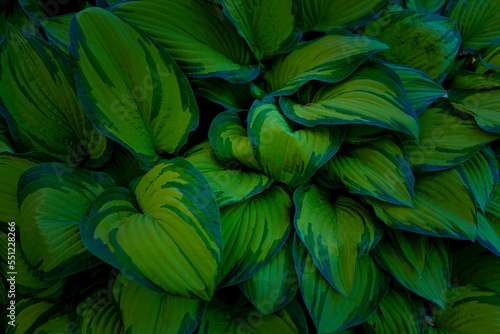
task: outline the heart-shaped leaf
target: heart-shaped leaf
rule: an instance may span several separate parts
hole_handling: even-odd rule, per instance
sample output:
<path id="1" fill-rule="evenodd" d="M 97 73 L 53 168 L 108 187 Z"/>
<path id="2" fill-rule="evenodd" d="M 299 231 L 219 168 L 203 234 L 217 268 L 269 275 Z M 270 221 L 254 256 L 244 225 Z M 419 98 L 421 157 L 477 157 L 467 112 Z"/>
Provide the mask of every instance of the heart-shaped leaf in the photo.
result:
<path id="1" fill-rule="evenodd" d="M 331 83 L 337 83 L 348 77 L 366 60 L 375 53 L 388 47 L 384 44 L 374 39 L 353 34 L 343 30 L 334 29 L 325 36 L 313 41 L 299 44 L 292 52 L 287 55 L 278 57 L 269 71 L 265 72 L 263 76 L 267 83 L 267 91 L 274 96 L 290 95 L 296 92 L 307 82 L 314 80 Z"/>
<path id="2" fill-rule="evenodd" d="M 110 11 L 122 17 L 135 26 L 143 30 L 160 44 L 165 47 L 186 74 L 191 77 L 220 77 L 233 83 L 251 82 L 259 73 L 260 69 L 255 58 L 245 40 L 240 36 L 232 23 L 224 14 L 220 5 L 216 6 L 208 1 L 190 0 L 175 0 L 171 1 L 155 0 L 134 0 L 132 1 L 121 1 L 108 7 Z"/>
<path id="3" fill-rule="evenodd" d="M 249 279 L 267 265 L 283 245 L 287 238 L 292 226 L 293 205 L 289 194 L 280 186 L 272 185 L 269 189 L 251 198 L 241 202 L 229 205 L 220 210 L 223 244 L 221 279 L 220 286 L 234 285 Z"/>
<path id="4" fill-rule="evenodd" d="M 44 278 L 49 280 L 69 275 L 94 266 L 100 263 L 99 259 L 86 249 L 80 237 L 80 220 L 89 213 L 92 203 L 104 190 L 115 186 L 114 181 L 107 175 L 102 173 L 84 170 L 58 163 L 42 163 L 28 169 L 20 176 L 18 190 L 18 198 L 20 214 L 19 219 L 20 232 L 23 252 L 31 265 L 43 273 Z"/>
<path id="5" fill-rule="evenodd" d="M 382 201 L 413 207 L 414 178 L 404 147 L 399 140 L 393 137 L 386 137 L 379 140 L 373 141 L 367 144 L 350 149 L 337 154 L 322 167 L 319 173 L 323 180 L 332 180 L 332 184 L 343 183 L 349 192 L 356 194 L 367 195 L 374 197 Z"/>
<path id="6" fill-rule="evenodd" d="M 415 179 L 414 208 L 383 202 L 372 197 L 364 196 L 364 200 L 373 206 L 377 216 L 389 226 L 421 234 L 460 239 L 464 239 L 474 241 L 477 234 L 477 227 L 476 206 L 472 195 L 457 169 L 448 170 L 422 174 Z"/>
<path id="7" fill-rule="evenodd" d="M 310 179 L 316 171 L 335 155 L 344 139 L 344 129 L 337 127 L 317 126 L 319 127 L 301 129 L 295 124 L 285 118 L 278 107 L 274 98 L 267 98 L 262 101 L 255 101 L 248 115 L 248 135 L 254 152 L 263 172 L 273 179 L 287 184 L 294 188 Z"/>
<path id="8" fill-rule="evenodd" d="M 370 23 L 365 29 L 364 35 L 375 38 L 388 45 L 391 48 L 377 53 L 377 58 L 396 64 L 403 64 L 419 70 L 425 73 L 430 77 L 440 83 L 445 79 L 450 70 L 459 50 L 461 38 L 455 21 L 439 15 L 429 14 L 421 14 L 408 10 L 388 14 Z"/>
<path id="9" fill-rule="evenodd" d="M 451 261 L 444 243 L 441 239 L 436 240 L 429 254 L 427 264 L 421 275 L 414 268 L 405 258 L 403 254 L 394 244 L 391 240 L 384 238 L 377 245 L 373 251 L 373 253 L 378 263 L 406 288 L 422 297 L 427 299 L 445 308 L 451 272 Z"/>
<path id="10" fill-rule="evenodd" d="M 361 68 L 348 78 L 337 84 L 310 83 L 302 87 L 297 94 L 291 97 L 280 97 L 280 106 L 286 116 L 295 122 L 308 126 L 350 124 L 364 124 L 378 126 L 418 137 L 418 122 L 412 106 L 406 95 L 402 82 L 395 72 L 383 64 L 372 61 L 369 66 L 365 66 Z"/>
<path id="11" fill-rule="evenodd" d="M 86 113 L 99 131 L 128 148 L 148 169 L 160 160 L 159 154 L 165 153 L 177 154 L 180 148 L 186 143 L 188 135 L 198 125 L 198 108 L 188 81 L 175 62 L 166 51 L 149 37 L 112 13 L 100 8 L 90 8 L 76 14 L 71 23 L 71 54 L 76 59 L 77 69 L 76 74 L 79 99 Z"/>
<path id="12" fill-rule="evenodd" d="M 89 216 L 81 221 L 81 235 L 85 246 L 97 256 L 121 271 L 138 284 L 157 292 L 166 292 L 181 296 L 210 300 L 215 290 L 221 258 L 222 242 L 219 212 L 215 196 L 203 175 L 188 162 L 180 157 L 175 159 L 163 161 L 133 183 L 133 191 L 123 188 L 112 188 L 102 193 L 94 202 Z"/>
<path id="13" fill-rule="evenodd" d="M 375 311 L 386 293 L 389 283 L 388 275 L 381 271 L 370 256 L 364 256 L 360 257 L 353 287 L 349 300 L 330 285 L 313 263 L 312 257 L 296 235 L 294 241 L 294 260 L 302 295 L 306 306 L 319 334 L 339 332 L 362 323 Z"/>
<path id="14" fill-rule="evenodd" d="M 242 201 L 259 194 L 269 187 L 273 181 L 266 176 L 252 171 L 244 171 L 235 164 L 232 165 L 229 163 L 225 165 L 219 161 L 216 157 L 209 141 L 205 141 L 189 150 L 185 155 L 186 160 L 193 164 L 203 175 L 207 180 L 217 199 L 219 207 Z"/>
<path id="15" fill-rule="evenodd" d="M 382 237 L 383 231 L 377 224 L 377 220 L 373 213 L 350 198 L 342 196 L 336 198 L 327 190 L 313 184 L 305 184 L 297 189 L 294 194 L 294 201 L 296 208 L 294 223 L 298 235 L 311 254 L 314 263 L 329 283 L 343 295 L 349 299 L 353 288 L 360 257 L 369 253 L 370 251 Z"/>
<path id="16" fill-rule="evenodd" d="M 272 56 L 290 51 L 299 41 L 302 36 L 302 30 L 297 25 L 300 19 L 301 3 L 297 0 L 268 0 L 252 1 L 230 0 L 221 0 L 224 12 L 232 21 L 238 30 L 239 34 L 244 37 L 254 50 L 255 54 L 259 59 L 263 57 L 267 58 Z"/>

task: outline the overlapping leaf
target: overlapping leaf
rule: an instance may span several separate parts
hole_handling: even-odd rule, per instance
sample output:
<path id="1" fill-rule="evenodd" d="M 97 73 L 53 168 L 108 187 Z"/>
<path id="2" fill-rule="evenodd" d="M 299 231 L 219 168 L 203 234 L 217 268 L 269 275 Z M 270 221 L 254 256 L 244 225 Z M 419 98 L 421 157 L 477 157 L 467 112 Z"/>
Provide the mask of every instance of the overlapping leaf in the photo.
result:
<path id="1" fill-rule="evenodd" d="M 321 168 L 319 174 L 324 182 L 331 180 L 332 184 L 342 183 L 350 193 L 372 196 L 382 201 L 413 207 L 414 177 L 404 148 L 395 137 L 386 137 L 367 144 L 344 151 L 336 155 Z"/>
<path id="2" fill-rule="evenodd" d="M 311 83 L 304 86 L 294 97 L 280 97 L 280 105 L 286 116 L 292 120 L 305 126 L 351 124 L 364 124 L 377 126 L 409 134 L 418 137 L 418 121 L 412 106 L 406 95 L 402 82 L 396 74 L 390 68 L 380 63 L 374 62 L 367 66 L 362 68 L 345 80 L 337 84 L 329 84 Z"/>
<path id="3" fill-rule="evenodd" d="M 220 210 L 223 242 L 221 278 L 220 286 L 225 286 L 238 284 L 254 275 L 267 265 L 283 245 L 292 227 L 292 202 L 289 194 L 281 186 L 272 185 L 269 189 L 258 195 L 244 201 L 226 206 Z"/>
<path id="4" fill-rule="evenodd" d="M 161 162 L 142 177 L 133 183 L 133 191 L 123 188 L 112 188 L 102 193 L 94 202 L 89 217 L 81 221 L 81 235 L 85 246 L 97 256 L 115 267 L 137 283 L 154 291 L 209 300 L 214 293 L 221 260 L 222 242 L 219 212 L 216 199 L 203 175 L 188 162 L 181 157 Z"/>
<path id="5" fill-rule="evenodd" d="M 422 276 L 427 264 L 434 240 L 430 240 L 430 238 L 426 236 L 413 233 L 402 230 L 394 229 L 390 229 L 386 231 L 386 235 L 392 243 L 394 247 L 398 249 L 411 266 L 415 269 L 419 276 Z"/>
<path id="6" fill-rule="evenodd" d="M 415 179 L 414 208 L 383 202 L 372 197 L 364 196 L 365 200 L 373 206 L 378 217 L 390 227 L 402 229 L 421 234 L 452 238 L 461 239 L 475 240 L 477 233 L 476 205 L 472 195 L 457 169 L 422 174 Z"/>
<path id="7" fill-rule="evenodd" d="M 131 1 L 121 1 L 112 5 L 108 9 L 140 28 L 165 47 L 186 74 L 192 77 L 220 77 L 233 83 L 242 83 L 252 81 L 259 73 L 259 66 L 251 50 L 244 39 L 239 36 L 237 31 L 229 19 L 224 16 L 222 9 L 206 1 L 196 0 L 176 0 L 172 1 L 154 0 L 135 0 Z"/>
<path id="8" fill-rule="evenodd" d="M 69 275 L 94 266 L 101 262 L 85 248 L 80 237 L 80 218 L 87 215 L 94 199 L 106 189 L 115 185 L 112 179 L 104 174 L 75 168 L 71 168 L 66 165 L 57 163 L 44 163 L 29 168 L 22 174 L 19 180 L 18 196 L 19 206 L 19 222 L 22 246 L 23 251 L 30 264 L 38 270 L 42 272 L 45 279 L 53 279 Z"/>
<path id="9" fill-rule="evenodd" d="M 378 263 L 401 283 L 404 287 L 417 294 L 439 305 L 444 308 L 446 304 L 451 271 L 451 261 L 444 243 L 441 239 L 436 240 L 433 247 L 430 251 L 427 263 L 421 275 L 415 269 L 405 258 L 405 257 L 389 239 L 382 239 L 373 251 L 373 253 Z"/>
<path id="10" fill-rule="evenodd" d="M 122 274 L 119 274 L 113 287 L 113 296 L 120 313 L 120 318 L 123 319 L 123 333 L 170 333 L 189 334 L 193 333 L 199 324 L 206 306 L 206 303 L 199 300 L 176 296 L 169 294 L 163 294 L 150 290 L 139 285 Z"/>
<path id="11" fill-rule="evenodd" d="M 337 83 L 348 77 L 366 60 L 373 54 L 388 47 L 384 44 L 374 39 L 360 36 L 341 30 L 334 29 L 323 37 L 313 41 L 299 44 L 292 52 L 285 56 L 281 56 L 274 60 L 273 65 L 263 76 L 267 83 L 267 91 L 274 96 L 290 95 L 296 92 L 307 82 L 314 80 L 331 83 Z"/>
<path id="12" fill-rule="evenodd" d="M 289 238 L 285 244 L 265 267 L 264 267 L 254 276 L 240 284 L 241 289 L 245 295 L 252 303 L 257 310 L 264 315 L 275 313 L 290 303 L 295 297 L 298 288 L 298 284 L 293 262 L 293 247 L 292 238 Z"/>
<path id="13" fill-rule="evenodd" d="M 70 52 L 76 60 L 77 68 L 76 74 L 79 99 L 86 113 L 99 131 L 128 148 L 146 167 L 150 167 L 159 161 L 161 153 L 177 154 L 180 148 L 186 143 L 188 135 L 198 125 L 198 108 L 187 79 L 167 52 L 142 32 L 136 29 L 112 13 L 100 8 L 90 8 L 76 14 L 72 21 L 70 30 L 71 40 Z"/>
<path id="14" fill-rule="evenodd" d="M 276 103 L 275 98 L 269 98 L 262 101 L 255 101 L 248 115 L 248 136 L 257 160 L 263 172 L 273 179 L 288 184 L 293 188 L 309 180 L 317 170 L 327 162 L 338 150 L 344 138 L 343 128 L 322 126 L 302 129 L 284 117 Z"/>
<path id="15" fill-rule="evenodd" d="M 480 244 L 487 248 L 491 251 L 500 256 L 500 187 L 497 185 L 493 194 L 489 201 L 484 214 L 478 214 L 478 240 Z"/>
<path id="16" fill-rule="evenodd" d="M 78 101 L 72 69 L 72 64 L 69 59 L 53 46 L 41 39 L 27 33 L 11 25 L 1 46 L 0 59 L 2 66 L 0 70 L 0 92 L 2 99 L 0 113 L 7 119 L 11 133 L 21 147 L 31 150 L 50 154 L 59 159 L 63 159 L 69 162 L 79 162 L 88 158 L 96 160 L 95 164 L 102 164 L 110 155 L 106 156 L 106 138 L 97 132 L 85 115 Z"/>
<path id="17" fill-rule="evenodd" d="M 310 254 L 297 236 L 294 238 L 294 260 L 302 295 L 306 306 L 319 333 L 323 334 L 341 331 L 362 323 L 375 311 L 382 300 L 387 290 L 389 282 L 388 276 L 377 267 L 374 260 L 369 256 L 362 256 L 359 260 L 354 283 L 349 299 L 343 296 L 329 284 L 316 267 Z"/>
<path id="18" fill-rule="evenodd" d="M 479 57 L 479 61 L 475 63 L 476 67 L 476 72 L 483 74 L 491 70 L 498 72 L 500 68 L 500 38 L 497 38 L 487 47 L 481 51 Z"/>
<path id="19" fill-rule="evenodd" d="M 225 165 L 220 162 L 216 157 L 209 141 L 205 141 L 189 150 L 185 155 L 186 160 L 193 164 L 204 176 L 207 180 L 217 199 L 219 207 L 221 207 L 247 199 L 255 195 L 259 194 L 270 186 L 273 181 L 266 176 L 252 171 L 245 171 L 238 167 L 238 165 L 229 163 Z"/>
<path id="20" fill-rule="evenodd" d="M 119 334 L 124 333 L 123 324 L 114 302 L 113 298 L 103 298 L 104 292 L 110 293 L 106 290 L 99 289 L 88 294 L 78 306 L 77 309 L 77 315 L 75 321 L 68 323 L 67 327 L 70 334 L 76 333 L 99 334 Z M 140 309 L 144 310 L 144 303 Z M 128 320 L 127 316 L 123 318 Z"/>
<path id="21" fill-rule="evenodd" d="M 244 37 L 247 42 L 251 44 L 257 58 L 269 57 L 290 51 L 300 39 L 302 35 L 302 30 L 297 25 L 300 19 L 301 2 L 297 0 L 266 0 L 252 1 L 230 0 L 221 0 L 224 12 L 231 20 L 237 28 L 240 35 Z"/>
<path id="22" fill-rule="evenodd" d="M 374 215 L 362 205 L 347 197 L 341 196 L 336 198 L 327 190 L 313 184 L 305 184 L 297 189 L 294 194 L 294 201 L 296 208 L 294 223 L 298 235 L 311 254 L 314 264 L 333 287 L 344 296 L 348 298 L 352 297 L 355 282 L 355 278 L 359 269 L 360 258 L 368 254 L 371 250 L 382 237 L 383 231 L 378 224 Z"/>
<path id="23" fill-rule="evenodd" d="M 422 71 L 439 83 L 443 81 L 449 72 L 459 50 L 461 39 L 455 21 L 442 16 L 431 14 L 419 14 L 409 10 L 400 12 L 391 13 L 372 22 L 367 26 L 364 35 L 376 38 L 391 48 L 377 53 L 377 58 L 393 63 L 406 65 Z"/>
<path id="24" fill-rule="evenodd" d="M 204 79 L 194 79 L 190 80 L 195 94 L 203 97 L 211 101 L 221 105 L 230 111 L 239 111 L 248 110 L 253 101 L 250 91 L 250 83 L 242 84 L 232 84 L 225 80 L 218 78 L 206 78 Z"/>

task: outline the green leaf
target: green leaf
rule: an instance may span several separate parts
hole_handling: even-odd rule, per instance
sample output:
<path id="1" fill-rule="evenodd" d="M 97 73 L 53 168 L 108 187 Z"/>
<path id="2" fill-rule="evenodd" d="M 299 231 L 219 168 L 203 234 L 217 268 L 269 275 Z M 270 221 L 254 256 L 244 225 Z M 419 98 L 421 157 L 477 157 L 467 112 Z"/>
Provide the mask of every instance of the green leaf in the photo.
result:
<path id="1" fill-rule="evenodd" d="M 365 36 L 373 37 L 388 45 L 391 48 L 377 53 L 377 58 L 393 63 L 407 65 L 423 72 L 439 83 L 445 79 L 450 70 L 459 50 L 461 39 L 455 21 L 439 15 L 429 14 L 420 14 L 408 10 L 400 12 L 390 13 L 370 23 L 364 32 Z"/>
<path id="2" fill-rule="evenodd" d="M 421 334 L 422 323 L 421 319 L 426 315 L 422 315 L 423 304 L 411 295 L 406 289 L 391 287 L 389 289 L 376 312 L 374 312 L 362 326 L 366 334 L 393 334 L 397 333 L 416 334 Z"/>
<path id="3" fill-rule="evenodd" d="M 441 12 L 441 11 L 446 3 L 446 0 L 406 0 L 405 3 L 408 8 L 413 10 L 417 12 L 424 12 L 432 13 Z"/>
<path id="4" fill-rule="evenodd" d="M 396 72 L 401 79 L 405 90 L 417 116 L 423 112 L 436 100 L 446 94 L 446 90 L 439 84 L 434 81 L 433 79 L 423 72 L 408 66 L 398 64 L 384 63 L 386 65 Z"/>
<path id="5" fill-rule="evenodd" d="M 215 290 L 220 268 L 222 247 L 221 227 L 216 199 L 205 178 L 193 165 L 181 158 L 163 161 L 133 183 L 133 191 L 123 188 L 112 188 L 102 193 L 94 202 L 89 216 L 81 221 L 81 235 L 85 246 L 97 256 L 121 271 L 137 283 L 156 292 L 165 292 L 181 296 L 210 300 Z"/>
<path id="6" fill-rule="evenodd" d="M 436 327 L 425 326 L 424 334 L 453 334 L 458 333 L 465 334 L 488 333 L 497 333 L 500 329 L 500 294 L 490 290 L 470 285 L 463 287 L 458 287 L 449 291 L 449 301 L 446 306 L 446 312 L 442 309 L 438 307 L 433 308 L 431 316 L 432 321 Z"/>
<path id="7" fill-rule="evenodd" d="M 267 265 L 284 244 L 292 227 L 293 204 L 290 196 L 282 187 L 272 184 L 269 189 L 247 200 L 226 206 L 220 210 L 223 242 L 222 266 L 219 286 L 226 286 L 238 284 L 257 274 L 263 267 Z"/>
<path id="8" fill-rule="evenodd" d="M 186 160 L 193 164 L 203 175 L 207 180 L 217 199 L 219 207 L 245 200 L 261 193 L 274 182 L 266 176 L 252 171 L 246 171 L 239 168 L 237 164 L 224 164 L 219 161 L 215 155 L 209 141 L 205 141 L 189 150 L 185 155 Z"/>
<path id="9" fill-rule="evenodd" d="M 373 54 L 388 47 L 386 45 L 374 39 L 353 34 L 344 30 L 334 29 L 326 35 L 316 40 L 299 44 L 292 52 L 287 55 L 277 57 L 269 71 L 265 72 L 263 76 L 267 83 L 267 91 L 274 96 L 290 95 L 296 92 L 307 82 L 314 80 L 330 83 L 336 83 L 345 79 Z"/>
<path id="10" fill-rule="evenodd" d="M 3 10 L 0 10 L 0 42 L 5 34 L 9 26 L 9 25 L 17 27 L 32 34 L 40 36 L 39 29 L 40 25 L 39 25 L 38 21 L 29 16 L 22 8 L 18 1 L 12 0 L 3 0 L 10 2 Z"/>
<path id="11" fill-rule="evenodd" d="M 113 178 L 117 186 L 121 186 L 126 187 L 132 180 L 142 175 L 146 172 L 140 169 L 132 154 L 121 145 L 113 145 L 113 152 L 110 158 L 100 169 L 103 173 L 104 172 Z"/>
<path id="12" fill-rule="evenodd" d="M 387 0 L 360 0 L 348 2 L 333 0 L 303 0 L 304 12 L 304 31 L 312 30 L 329 31 L 335 27 L 344 28 L 364 25 L 373 19 L 379 9 L 386 4 Z"/>
<path id="13" fill-rule="evenodd" d="M 262 334 L 305 334 L 301 329 L 301 324 L 295 324 L 295 314 L 286 309 L 277 312 L 266 316 L 257 311 L 250 305 L 242 305 L 241 302 L 234 305 L 225 302 L 219 298 L 214 298 L 208 305 L 206 313 L 205 313 L 198 331 L 199 333 L 210 334 L 239 334 L 243 333 Z"/>
<path id="14" fill-rule="evenodd" d="M 299 21 L 302 7 L 300 1 L 296 0 L 263 0 L 257 1 L 221 0 L 223 6 L 225 15 L 231 20 L 238 30 L 239 34 L 250 44 L 255 54 L 258 59 L 271 57 L 275 55 L 288 52 L 298 43 L 302 36 L 302 31 L 297 25 Z"/>
<path id="15" fill-rule="evenodd" d="M 112 179 L 106 174 L 84 170 L 58 163 L 44 163 L 32 167 L 26 170 L 19 179 L 18 196 L 20 216 L 19 221 L 22 247 L 27 259 L 32 266 L 43 273 L 43 277 L 48 280 L 67 276 L 94 266 L 101 262 L 85 248 L 80 237 L 80 221 L 82 217 L 87 215 L 95 198 L 106 189 L 115 185 Z"/>
<path id="16" fill-rule="evenodd" d="M 461 114 L 445 103 L 440 104 L 428 109 L 419 117 L 420 129 L 420 135 L 418 141 L 411 138 L 406 138 L 404 143 L 407 150 L 410 163 L 417 174 L 429 171 L 451 168 L 461 164 L 473 156 L 487 143 L 500 138 L 500 135 L 484 131 L 477 125 L 475 121 L 465 114 Z"/>
<path id="17" fill-rule="evenodd" d="M 0 153 L 6 152 L 9 153 L 14 153 L 14 151 L 8 139 L 4 134 L 0 132 Z"/>
<path id="18" fill-rule="evenodd" d="M 294 203 L 296 207 L 294 222 L 298 235 L 311 254 L 314 264 L 333 287 L 344 296 L 348 298 L 352 297 L 356 274 L 359 269 L 360 257 L 368 254 L 382 237 L 383 231 L 378 224 L 375 216 L 362 205 L 350 198 L 343 196 L 335 197 L 327 190 L 313 184 L 304 184 L 294 192 Z"/>
<path id="19" fill-rule="evenodd" d="M 217 157 L 221 162 L 226 164 L 240 162 L 248 167 L 256 170 L 260 170 L 260 166 L 255 157 L 247 132 L 239 115 L 235 112 L 222 112 L 213 119 L 208 134 L 208 136 L 214 151 Z"/>
<path id="20" fill-rule="evenodd" d="M 470 90 L 452 90 L 448 92 L 449 96 L 452 101 L 459 101 L 469 110 L 465 110 L 465 112 L 471 113 L 474 117 L 479 127 L 486 131 L 497 133 L 500 133 L 500 122 L 499 118 L 500 110 L 500 88 L 495 89 L 480 90 L 478 89 Z M 454 103 L 456 107 L 462 110 L 459 106 Z"/>
<path id="21" fill-rule="evenodd" d="M 0 107 L 0 112 L 7 120 L 11 132 L 18 145 L 31 151 L 37 151 L 47 153 L 58 159 L 63 159 L 69 162 L 79 162 L 88 158 L 95 160 L 100 159 L 97 164 L 102 164 L 109 156 L 106 151 L 106 138 L 97 132 L 85 115 L 78 101 L 72 67 L 72 63 L 67 57 L 54 47 L 43 40 L 11 25 L 8 30 L 5 38 L 0 47 L 0 93 L 2 100 Z"/>
<path id="22" fill-rule="evenodd" d="M 0 179 L 0 222 L 19 222 L 19 211 L 17 198 L 18 182 L 23 172 L 29 168 L 43 161 L 49 161 L 49 158 L 40 155 L 28 154 L 17 154 L 2 152 L 0 155 L 0 175 L 3 175 Z"/>
<path id="23" fill-rule="evenodd" d="M 64 14 L 64 9 L 63 5 L 67 4 L 67 2 L 61 1 L 51 2 L 47 1 L 35 0 L 19 0 L 20 5 L 22 6 L 25 11 L 33 17 L 39 19 L 48 18 L 58 16 Z M 76 11 L 84 9 L 86 4 L 86 0 L 73 0 L 73 5 L 72 9 L 76 9 Z"/>
<path id="24" fill-rule="evenodd" d="M 432 242 L 428 236 L 396 229 L 387 229 L 386 234 L 391 240 L 394 247 L 396 247 L 408 262 L 416 271 L 419 276 L 422 276 L 426 266 L 432 246 Z"/>
<path id="25" fill-rule="evenodd" d="M 213 102 L 221 105 L 229 111 L 243 111 L 249 109 L 253 101 L 250 91 L 250 83 L 242 84 L 232 84 L 225 80 L 218 78 L 206 78 L 204 79 L 194 79 L 190 80 L 195 94 L 203 97 Z"/>
<path id="26" fill-rule="evenodd" d="M 450 0 L 443 14 L 450 18 L 457 21 L 459 30 L 462 37 L 462 43 L 461 47 L 466 51 L 472 51 L 480 49 L 490 45 L 500 35 L 500 3 L 494 0 Z"/>
<path id="27" fill-rule="evenodd" d="M 293 244 L 290 237 L 283 247 L 276 254 L 266 266 L 261 269 L 258 273 L 239 285 L 244 294 L 261 314 L 266 315 L 274 313 L 280 310 L 289 304 L 295 297 L 298 287 L 297 278 L 293 262 Z"/>
<path id="28" fill-rule="evenodd" d="M 285 183 L 294 188 L 309 180 L 317 170 L 325 164 L 339 149 L 344 137 L 344 130 L 339 127 L 333 127 L 321 126 L 302 129 L 285 118 L 278 107 L 274 98 L 268 98 L 262 101 L 255 101 L 248 115 L 248 136 L 257 160 L 263 172 L 273 179 Z"/>
<path id="29" fill-rule="evenodd" d="M 259 74 L 260 68 L 251 50 L 244 39 L 239 36 L 237 31 L 229 19 L 224 16 L 222 9 L 206 1 L 192 0 L 175 0 L 171 1 L 155 0 L 134 0 L 132 1 L 122 1 L 114 4 L 107 9 L 143 30 L 160 44 L 165 47 L 186 74 L 191 77 L 219 77 L 234 83 L 243 83 L 252 81 Z"/>
<path id="30" fill-rule="evenodd" d="M 120 313 L 120 318 L 123 319 L 123 333 L 171 333 L 188 334 L 193 333 L 200 323 L 203 313 L 206 307 L 206 303 L 199 300 L 181 297 L 168 294 L 159 293 L 145 288 L 129 279 L 121 272 L 117 277 L 113 287 L 113 296 Z"/>
<path id="31" fill-rule="evenodd" d="M 379 265 L 392 275 L 402 285 L 407 289 L 426 299 L 430 300 L 444 308 L 446 304 L 451 271 L 451 258 L 449 257 L 447 248 L 440 237 L 436 240 L 428 255 L 428 261 L 421 275 L 420 276 L 411 263 L 406 260 L 404 255 L 394 244 L 391 240 L 384 238 L 377 245 L 373 251 L 373 253 Z"/>
<path id="32" fill-rule="evenodd" d="M 68 47 L 70 44 L 70 23 L 75 14 L 76 13 L 72 13 L 50 18 L 44 19 L 40 19 L 39 21 L 53 45 L 58 46 L 61 51 L 68 53 Z"/>
<path id="33" fill-rule="evenodd" d="M 448 170 L 422 174 L 416 178 L 414 192 L 414 208 L 384 202 L 364 195 L 363 199 L 374 207 L 376 215 L 390 227 L 406 230 L 416 233 L 435 236 L 469 240 L 474 241 L 477 235 L 476 214 L 476 206 L 472 195 L 457 169 Z"/>
<path id="34" fill-rule="evenodd" d="M 123 333 L 123 324 L 117 309 L 112 298 L 103 298 L 104 291 L 109 294 L 108 290 L 99 289 L 92 292 L 78 304 L 76 312 L 77 314 L 75 321 L 68 324 L 69 330 L 69 334 L 77 333 L 96 334 L 119 334 Z M 145 303 L 141 305 L 141 310 L 145 310 L 145 305 L 151 305 L 149 304 Z M 74 332 L 70 331 L 74 328 Z M 125 316 L 123 318 L 128 320 Z"/>
<path id="35" fill-rule="evenodd" d="M 500 188 L 497 184 L 492 196 L 489 201 L 486 210 L 485 214 L 478 214 L 478 242 L 491 251 L 499 256 L 500 256 Z"/>
<path id="36" fill-rule="evenodd" d="M 360 146 L 354 147 L 337 154 L 324 165 L 320 170 L 323 180 L 331 180 L 332 184 L 342 183 L 351 193 L 371 196 L 386 202 L 413 207 L 414 177 L 403 145 L 396 138 L 386 137 Z"/>
<path id="37" fill-rule="evenodd" d="M 101 8 L 90 8 L 76 14 L 71 23 L 71 53 L 76 60 L 77 68 L 76 75 L 79 99 L 86 113 L 99 131 L 127 148 L 147 167 L 151 167 L 160 160 L 160 154 L 164 153 L 177 154 L 180 148 L 186 143 L 189 133 L 195 129 L 198 123 L 198 108 L 188 81 L 175 62 L 164 49 L 142 32 L 133 27 L 115 15 Z"/>
<path id="38" fill-rule="evenodd" d="M 406 95 L 403 85 L 396 73 L 382 63 L 372 62 L 369 66 L 363 67 L 344 81 L 337 84 L 310 83 L 302 87 L 297 94 L 291 97 L 280 97 L 280 106 L 286 116 L 295 122 L 308 126 L 350 124 L 362 124 L 373 125 L 409 134 L 418 137 L 418 122 L 412 106 Z"/>
<path id="39" fill-rule="evenodd" d="M 344 142 L 350 144 L 358 145 L 368 143 L 375 140 L 380 139 L 386 135 L 388 131 L 386 129 L 376 126 L 361 124 L 356 124 L 352 125 L 346 125 L 346 134 Z"/>
<path id="40" fill-rule="evenodd" d="M 500 263 L 498 260 L 498 255 L 493 254 L 479 244 L 474 244 L 458 250 L 452 254 L 452 275 L 452 282 L 456 285 L 464 285 L 471 284 L 480 286 L 500 292 Z"/>
<path id="41" fill-rule="evenodd" d="M 323 334 L 342 331 L 362 323 L 375 311 L 384 297 L 389 284 L 389 276 L 377 268 L 374 260 L 369 256 L 363 256 L 359 258 L 354 284 L 349 299 L 343 296 L 329 284 L 314 264 L 312 257 L 296 235 L 294 241 L 294 260 L 302 295 L 306 306 L 319 334 Z"/>
<path id="42" fill-rule="evenodd" d="M 479 207 L 483 213 L 485 212 L 489 201 L 493 194 L 499 180 L 500 161 L 496 154 L 488 148 L 483 148 L 470 159 L 459 167 L 464 179 L 469 185 L 471 191 Z"/>
<path id="43" fill-rule="evenodd" d="M 479 60 L 475 64 L 475 70 L 477 73 L 484 74 L 489 71 L 492 70 L 496 72 L 500 72 L 500 38 L 497 38 L 488 46 L 480 52 L 479 56 Z"/>
<path id="44" fill-rule="evenodd" d="M 482 74 L 465 70 L 460 70 L 454 78 L 450 85 L 450 90 L 466 90 L 479 89 L 477 90 L 485 89 L 500 88 L 500 73 L 496 73 L 492 72 L 487 74 Z"/>

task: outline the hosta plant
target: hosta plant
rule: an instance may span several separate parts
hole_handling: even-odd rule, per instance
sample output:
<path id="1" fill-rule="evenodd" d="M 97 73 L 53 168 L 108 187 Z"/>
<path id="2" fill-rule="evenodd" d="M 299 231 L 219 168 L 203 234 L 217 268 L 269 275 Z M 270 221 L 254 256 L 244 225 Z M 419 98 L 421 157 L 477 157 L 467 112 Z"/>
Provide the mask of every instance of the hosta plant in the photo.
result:
<path id="1" fill-rule="evenodd" d="M 84 333 L 88 334 L 211 333 L 305 334 L 310 333 L 500 333 L 500 109 L 500 4 L 492 0 L 170 0 L 72 1 L 0 0 L 0 231 L 2 328 L 5 333 Z"/>

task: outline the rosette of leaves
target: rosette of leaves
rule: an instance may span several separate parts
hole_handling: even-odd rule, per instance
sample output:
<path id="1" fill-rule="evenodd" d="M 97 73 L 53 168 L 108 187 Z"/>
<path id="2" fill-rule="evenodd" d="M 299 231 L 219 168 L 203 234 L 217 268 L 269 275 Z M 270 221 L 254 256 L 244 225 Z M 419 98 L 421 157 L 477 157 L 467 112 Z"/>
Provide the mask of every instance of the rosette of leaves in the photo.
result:
<path id="1" fill-rule="evenodd" d="M 0 1 L 0 230 L 2 327 L 6 333 L 278 333 L 495 333 L 500 331 L 500 190 L 498 184 L 500 165 L 500 8 L 496 1 L 472 0 L 341 1 L 307 0 L 135 0 L 61 1 Z M 8 323 L 10 275 L 17 270 L 16 303 L 17 327 Z M 9 262 L 15 248 L 15 265 Z"/>

